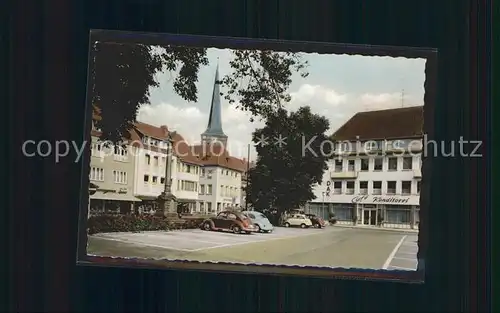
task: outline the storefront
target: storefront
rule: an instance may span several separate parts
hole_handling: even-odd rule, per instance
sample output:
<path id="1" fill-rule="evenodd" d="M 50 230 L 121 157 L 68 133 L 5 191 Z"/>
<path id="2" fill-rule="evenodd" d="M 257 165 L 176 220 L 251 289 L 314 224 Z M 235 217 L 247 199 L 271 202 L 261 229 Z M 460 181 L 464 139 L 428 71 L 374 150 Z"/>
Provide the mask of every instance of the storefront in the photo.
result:
<path id="1" fill-rule="evenodd" d="M 120 190 L 107 190 L 99 189 L 92 195 L 90 195 L 89 208 L 89 215 L 106 214 L 130 214 L 134 212 L 134 203 L 141 202 L 141 200 Z"/>
<path id="2" fill-rule="evenodd" d="M 351 195 L 332 195 L 324 199 L 325 202 L 309 202 L 308 207 L 310 212 L 328 219 L 329 213 L 334 213 L 338 224 L 353 224 L 365 226 L 374 226 L 392 228 L 418 228 L 419 218 L 419 196 L 393 196 Z"/>

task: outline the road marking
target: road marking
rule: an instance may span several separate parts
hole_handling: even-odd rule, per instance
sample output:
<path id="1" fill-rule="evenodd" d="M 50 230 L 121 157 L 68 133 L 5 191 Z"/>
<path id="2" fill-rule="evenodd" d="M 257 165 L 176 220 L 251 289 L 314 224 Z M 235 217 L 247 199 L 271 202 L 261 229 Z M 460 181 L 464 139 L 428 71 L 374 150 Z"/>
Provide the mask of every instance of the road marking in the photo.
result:
<path id="1" fill-rule="evenodd" d="M 307 237 L 315 235 L 324 234 L 324 232 L 314 232 L 316 233 L 305 234 L 292 236 L 280 237 L 271 237 L 270 239 L 266 240 L 261 240 L 249 242 L 241 242 L 229 244 L 225 244 L 211 247 L 201 248 L 191 250 L 189 251 L 195 252 L 209 250 L 218 248 L 229 247 L 237 246 L 252 243 L 267 242 L 288 239 Z"/>
<path id="2" fill-rule="evenodd" d="M 396 269 L 409 270 L 414 271 L 417 269 L 404 267 L 394 266 L 389 266 L 392 268 Z"/>
<path id="3" fill-rule="evenodd" d="M 166 246 L 160 245 L 151 244 L 147 243 L 137 242 L 129 240 L 125 240 L 116 238 L 101 236 L 97 237 L 94 238 L 100 238 L 106 240 L 121 242 L 125 243 L 152 247 L 159 248 L 174 250 L 186 252 L 194 251 L 193 250 L 183 249 Z"/>
<path id="4" fill-rule="evenodd" d="M 382 269 L 387 269 L 389 266 L 392 260 L 395 256 L 399 248 L 400 248 L 404 241 L 407 237 L 407 235 L 404 235 L 395 247 L 382 267 Z"/>
<path id="5" fill-rule="evenodd" d="M 416 258 L 412 258 L 398 257 L 394 257 L 393 260 L 399 260 L 410 261 L 417 262 Z"/>

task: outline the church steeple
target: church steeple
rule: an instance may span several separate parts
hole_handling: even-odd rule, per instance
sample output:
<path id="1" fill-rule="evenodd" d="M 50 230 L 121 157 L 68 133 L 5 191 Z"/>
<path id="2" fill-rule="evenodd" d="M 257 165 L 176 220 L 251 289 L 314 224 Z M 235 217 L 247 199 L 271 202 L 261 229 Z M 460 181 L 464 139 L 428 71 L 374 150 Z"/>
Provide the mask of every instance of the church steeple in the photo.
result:
<path id="1" fill-rule="evenodd" d="M 206 143 L 209 142 L 218 141 L 226 145 L 227 141 L 227 135 L 225 135 L 222 129 L 222 121 L 221 116 L 222 112 L 220 95 L 219 78 L 219 69 L 217 64 L 215 75 L 211 104 L 210 113 L 207 127 L 205 131 L 201 136 L 202 142 Z"/>

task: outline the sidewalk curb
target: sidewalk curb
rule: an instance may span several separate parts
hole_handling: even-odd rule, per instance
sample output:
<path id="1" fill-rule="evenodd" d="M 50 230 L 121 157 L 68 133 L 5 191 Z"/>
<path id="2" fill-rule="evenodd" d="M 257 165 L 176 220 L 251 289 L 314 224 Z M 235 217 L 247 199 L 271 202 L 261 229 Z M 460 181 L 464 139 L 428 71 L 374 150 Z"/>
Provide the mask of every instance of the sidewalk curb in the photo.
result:
<path id="1" fill-rule="evenodd" d="M 330 227 L 347 228 L 354 229 L 371 230 L 375 230 L 393 232 L 402 232 L 412 234 L 418 234 L 419 230 L 390 228 L 376 227 L 365 227 L 361 226 L 345 225 L 330 225 Z"/>

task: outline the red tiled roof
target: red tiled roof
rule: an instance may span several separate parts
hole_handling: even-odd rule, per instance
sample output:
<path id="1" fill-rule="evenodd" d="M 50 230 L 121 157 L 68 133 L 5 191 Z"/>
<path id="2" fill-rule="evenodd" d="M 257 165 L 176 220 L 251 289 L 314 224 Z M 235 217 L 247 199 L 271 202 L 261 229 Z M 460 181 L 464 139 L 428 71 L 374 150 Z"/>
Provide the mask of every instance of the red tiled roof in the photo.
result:
<path id="1" fill-rule="evenodd" d="M 410 138 L 423 136 L 423 106 L 412 107 L 362 112 L 356 114 L 335 132 L 331 137 L 335 140 L 365 140 Z"/>
<path id="2" fill-rule="evenodd" d="M 197 155 L 200 161 L 203 165 L 208 166 L 217 166 L 226 168 L 234 170 L 240 172 L 245 172 L 247 167 L 247 163 L 245 160 L 230 156 L 229 152 L 225 148 L 222 144 L 216 142 L 203 145 L 196 145 L 191 148 L 195 155 Z"/>
<path id="3" fill-rule="evenodd" d="M 199 165 L 212 166 L 217 166 L 226 168 L 241 172 L 245 172 L 247 168 L 247 161 L 231 156 L 224 146 L 218 143 L 208 144 L 204 146 L 200 145 L 190 146 L 179 133 L 172 132 L 174 152 L 183 162 Z M 148 136 L 160 140 L 167 140 L 169 131 L 167 126 L 162 126 L 158 127 L 148 124 L 140 122 L 134 122 L 135 129 L 129 131 L 131 136 L 132 146 L 138 147 L 142 147 L 149 150 L 159 152 L 167 152 L 159 147 L 149 146 L 142 145 L 142 136 Z M 93 120 L 100 120 L 100 109 L 94 105 L 93 108 Z M 100 132 L 92 131 L 92 135 L 96 136 L 100 136 Z"/>

